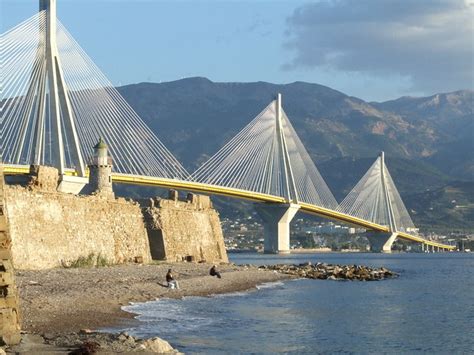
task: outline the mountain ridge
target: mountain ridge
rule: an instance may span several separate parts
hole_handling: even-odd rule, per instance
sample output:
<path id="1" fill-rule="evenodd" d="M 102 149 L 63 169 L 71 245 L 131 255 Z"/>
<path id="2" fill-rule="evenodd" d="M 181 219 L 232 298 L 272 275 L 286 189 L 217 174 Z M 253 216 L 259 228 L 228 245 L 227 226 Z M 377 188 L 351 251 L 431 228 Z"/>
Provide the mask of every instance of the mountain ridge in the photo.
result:
<path id="1" fill-rule="evenodd" d="M 371 103 L 318 84 L 299 82 L 281 85 L 263 82 L 243 83 L 215 83 L 205 78 L 190 78 L 164 83 L 141 83 L 117 88 L 129 103 L 184 166 L 191 172 L 215 153 L 268 105 L 278 93 L 282 93 L 284 109 L 306 148 L 337 200 L 341 201 L 363 175 L 381 151 L 385 151 L 387 165 L 416 225 L 422 225 L 425 230 L 474 230 L 474 221 L 464 220 L 473 214 L 474 155 L 474 139 L 473 90 L 464 90 L 415 98 L 404 97 L 379 103 Z M 222 215 L 231 217 L 238 213 L 248 214 L 251 207 L 238 202 L 215 198 L 216 206 L 220 207 Z M 465 195 L 462 209 L 451 203 L 449 198 L 459 200 Z"/>
<path id="2" fill-rule="evenodd" d="M 317 163 L 335 158 L 354 156 L 358 158 L 374 156 L 383 149 L 390 156 L 427 161 L 446 173 L 461 179 L 473 179 L 474 161 L 472 154 L 464 157 L 462 169 L 442 166 L 444 162 L 457 153 L 452 151 L 452 145 L 470 146 L 473 129 L 474 116 L 472 112 L 474 91 L 466 90 L 417 98 L 400 98 L 379 103 L 370 103 L 322 85 L 298 81 L 287 84 L 275 84 L 263 82 L 241 83 L 216 83 L 200 76 L 163 83 L 142 83 L 129 85 L 118 88 L 130 104 L 188 169 L 192 170 L 220 148 L 258 114 L 274 97 L 277 92 L 282 92 L 284 108 L 310 154 Z M 421 106 L 439 96 L 445 109 L 437 111 L 428 106 L 428 114 L 424 115 Z M 402 99 L 402 104 L 395 108 Z"/>

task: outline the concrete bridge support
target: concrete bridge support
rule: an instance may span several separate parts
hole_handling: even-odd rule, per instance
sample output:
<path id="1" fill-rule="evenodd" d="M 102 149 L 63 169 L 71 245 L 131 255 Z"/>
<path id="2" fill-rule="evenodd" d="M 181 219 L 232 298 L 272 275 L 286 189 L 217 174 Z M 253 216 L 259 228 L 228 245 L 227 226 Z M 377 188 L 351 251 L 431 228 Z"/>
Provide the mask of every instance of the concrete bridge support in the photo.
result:
<path id="1" fill-rule="evenodd" d="M 290 252 L 290 223 L 300 208 L 300 206 L 296 204 L 257 204 L 255 207 L 259 215 L 264 220 L 264 252 L 267 253 L 282 254 Z"/>
<path id="2" fill-rule="evenodd" d="M 366 232 L 366 236 L 369 241 L 370 247 L 371 252 L 387 253 L 391 253 L 392 249 L 392 246 L 398 235 L 397 233 L 372 232 Z"/>

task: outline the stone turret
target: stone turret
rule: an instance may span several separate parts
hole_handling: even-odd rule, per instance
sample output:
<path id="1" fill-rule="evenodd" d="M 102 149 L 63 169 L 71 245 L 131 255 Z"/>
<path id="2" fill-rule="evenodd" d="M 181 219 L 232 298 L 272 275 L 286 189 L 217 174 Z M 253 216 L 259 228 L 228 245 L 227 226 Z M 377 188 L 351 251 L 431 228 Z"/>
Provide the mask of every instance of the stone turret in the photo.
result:
<path id="1" fill-rule="evenodd" d="M 89 166 L 89 189 L 92 194 L 101 195 L 107 197 L 113 198 L 115 197 L 112 184 L 112 160 L 108 153 L 108 147 L 101 137 L 99 141 L 94 147 L 94 154 L 90 165 Z"/>

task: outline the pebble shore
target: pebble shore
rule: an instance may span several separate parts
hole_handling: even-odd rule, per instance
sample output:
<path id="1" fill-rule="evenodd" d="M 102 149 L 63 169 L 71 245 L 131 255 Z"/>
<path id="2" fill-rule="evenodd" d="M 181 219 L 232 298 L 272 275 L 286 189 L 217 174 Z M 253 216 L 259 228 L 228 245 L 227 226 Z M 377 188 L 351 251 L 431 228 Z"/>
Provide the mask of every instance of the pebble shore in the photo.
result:
<path id="1" fill-rule="evenodd" d="M 178 263 L 161 263 L 157 265 L 128 265 L 100 268 L 72 269 L 56 269 L 40 271 L 17 271 L 17 278 L 22 302 L 23 326 L 25 331 L 21 345 L 9 350 L 15 353 L 81 354 L 94 352 L 117 353 L 139 352 L 175 354 L 179 352 L 161 338 L 140 339 L 124 333 L 112 334 L 101 333 L 90 329 L 98 329 L 126 323 L 135 315 L 121 311 L 121 306 L 134 302 L 140 302 L 162 298 L 180 298 L 186 296 L 203 296 L 254 289 L 258 284 L 289 279 L 301 278 L 333 280 L 373 281 L 396 277 L 396 273 L 384 268 L 374 268 L 358 265 L 334 265 L 325 263 L 290 265 L 281 264 L 260 266 L 250 265 L 237 266 L 233 264 L 219 265 L 222 279 L 209 276 L 210 264 Z M 165 286 L 164 277 L 168 268 L 172 268 L 180 283 L 180 290 L 171 290 Z"/>

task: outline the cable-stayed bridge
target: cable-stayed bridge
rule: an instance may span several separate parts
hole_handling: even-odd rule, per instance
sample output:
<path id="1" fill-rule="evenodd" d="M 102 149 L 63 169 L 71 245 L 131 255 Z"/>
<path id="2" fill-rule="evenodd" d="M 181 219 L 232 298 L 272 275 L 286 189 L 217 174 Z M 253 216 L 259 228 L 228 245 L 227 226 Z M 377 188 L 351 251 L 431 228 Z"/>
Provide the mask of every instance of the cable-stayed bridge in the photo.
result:
<path id="1" fill-rule="evenodd" d="M 78 192 L 88 181 L 87 161 L 92 157 L 92 149 L 100 136 L 108 143 L 114 163 L 113 182 L 165 187 L 240 198 L 260 202 L 256 207 L 264 222 L 265 232 L 265 250 L 269 252 L 289 252 L 290 220 L 299 211 L 329 218 L 365 228 L 370 231 L 368 238 L 374 250 L 389 252 L 393 241 L 397 238 L 418 242 L 433 248 L 452 250 L 454 247 L 420 237 L 407 211 L 385 164 L 383 152 L 376 160 L 370 169 L 342 202 L 338 204 L 295 131 L 283 109 L 280 94 L 271 103 L 219 151 L 190 175 L 121 96 L 56 17 L 56 0 L 40 0 L 40 12 L 0 36 L 1 94 L 0 153 L 5 166 L 5 174 L 28 174 L 30 165 L 47 165 L 56 167 L 60 175 L 59 192 Z"/>

